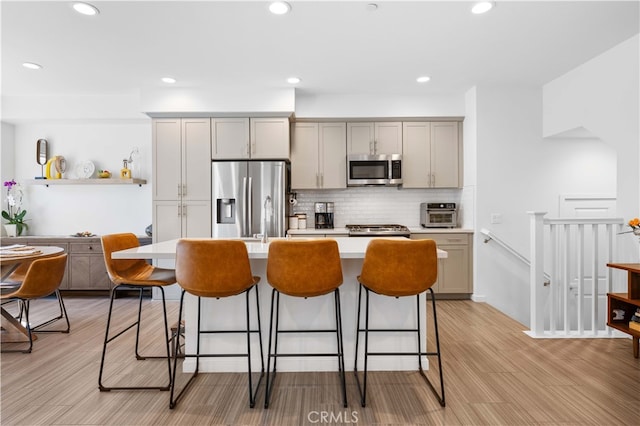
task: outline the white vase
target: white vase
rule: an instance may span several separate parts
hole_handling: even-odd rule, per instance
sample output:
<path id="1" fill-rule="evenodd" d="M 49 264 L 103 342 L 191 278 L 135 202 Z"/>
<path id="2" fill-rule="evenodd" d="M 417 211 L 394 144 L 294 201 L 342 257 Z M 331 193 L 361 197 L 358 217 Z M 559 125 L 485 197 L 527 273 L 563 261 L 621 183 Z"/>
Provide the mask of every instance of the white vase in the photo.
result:
<path id="1" fill-rule="evenodd" d="M 5 224 L 4 226 L 7 237 L 16 237 L 17 233 L 17 225 L 15 224 Z"/>

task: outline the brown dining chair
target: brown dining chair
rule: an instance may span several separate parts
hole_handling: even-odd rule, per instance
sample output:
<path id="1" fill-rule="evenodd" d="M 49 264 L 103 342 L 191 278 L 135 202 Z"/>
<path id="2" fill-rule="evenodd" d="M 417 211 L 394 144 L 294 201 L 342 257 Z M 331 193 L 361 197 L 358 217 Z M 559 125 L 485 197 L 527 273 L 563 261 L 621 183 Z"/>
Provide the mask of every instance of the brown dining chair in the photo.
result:
<path id="1" fill-rule="evenodd" d="M 182 287 L 178 319 L 177 323 L 181 324 L 185 294 L 188 293 L 197 297 L 197 341 L 195 354 L 184 351 L 180 355 L 180 332 L 175 335 L 173 354 L 174 363 L 172 384 L 170 398 L 170 408 L 174 408 L 179 400 L 198 374 L 200 358 L 218 357 L 247 357 L 249 405 L 252 409 L 255 404 L 255 398 L 264 374 L 264 362 L 260 318 L 258 284 L 261 278 L 252 275 L 246 244 L 239 240 L 183 240 L 178 241 L 176 251 L 176 275 L 178 284 Z M 221 299 L 244 294 L 245 302 L 245 329 L 213 329 L 201 330 L 201 298 L 214 298 L 216 303 L 225 303 Z M 242 333 L 246 335 L 246 352 L 220 353 L 201 353 L 201 335 Z M 176 385 L 177 359 L 196 357 L 195 370 L 179 393 L 174 397 Z M 252 384 L 251 333 L 256 333 L 260 350 L 261 372 L 254 391 Z M 250 307 L 250 291 L 255 288 L 257 330 L 251 328 Z"/>
<path id="2" fill-rule="evenodd" d="M 437 398 L 441 406 L 445 406 L 444 386 L 438 329 L 435 297 L 432 287 L 437 282 L 437 250 L 435 241 L 430 239 L 418 240 L 397 240 L 375 239 L 368 244 L 360 276 L 357 277 L 359 283 L 355 351 L 354 375 L 361 399 L 361 405 L 365 407 L 366 399 L 368 356 L 400 356 L 415 355 L 418 359 L 419 372 Z M 371 292 L 382 296 L 399 297 L 416 296 L 416 327 L 396 329 L 369 329 L 369 301 Z M 416 333 L 418 352 L 369 352 L 369 333 L 382 333 L 400 333 L 407 332 Z M 420 294 L 429 290 L 432 303 L 436 351 L 422 353 L 421 344 Z M 440 396 L 424 372 L 422 365 L 422 356 L 437 356 L 440 384 Z M 364 333 L 364 361 L 363 382 L 361 386 L 358 372 L 358 347 L 360 333 Z M 362 294 L 363 287 L 366 295 L 364 328 L 360 329 Z M 386 315 L 391 316 L 393 312 L 386 311 Z"/>
<path id="3" fill-rule="evenodd" d="M 275 240 L 270 243 L 267 264 L 267 278 L 272 287 L 268 352 L 267 373 L 265 395 L 265 408 L 268 408 L 276 375 L 278 358 L 295 356 L 308 357 L 337 357 L 344 408 L 347 407 L 347 401 L 344 362 L 342 325 L 339 288 L 343 281 L 341 262 L 337 241 L 330 239 L 297 241 Z M 308 330 L 294 329 L 283 330 L 279 328 L 280 294 L 292 297 L 301 298 L 319 297 L 333 293 L 335 312 L 335 329 L 312 329 Z M 306 353 L 278 353 L 278 335 L 285 333 L 336 333 L 336 352 Z M 272 353 L 272 336 L 275 340 Z M 271 370 L 271 362 L 273 358 L 273 374 Z"/>
<path id="4" fill-rule="evenodd" d="M 112 252 L 138 247 L 139 243 L 137 236 L 131 233 L 120 233 L 102 236 L 101 240 L 106 268 L 110 279 L 114 284 L 110 293 L 110 302 L 100 367 L 99 378 L 99 391 L 122 390 L 169 390 L 171 382 L 171 360 L 169 348 L 169 329 L 167 319 L 166 305 L 164 287 L 176 283 L 175 270 L 155 267 L 142 259 L 112 259 Z M 103 382 L 103 375 L 108 344 L 135 326 L 136 328 L 135 355 L 137 360 L 154 359 L 163 359 L 167 361 L 168 380 L 166 384 L 155 386 L 105 386 Z M 164 344 L 167 355 L 157 356 L 144 356 L 139 354 L 139 342 L 144 290 L 158 288 L 162 298 L 165 340 Z M 135 321 L 110 337 L 110 329 L 114 302 L 117 292 L 122 290 L 135 290 L 139 292 L 139 300 L 137 317 Z"/>
<path id="5" fill-rule="evenodd" d="M 56 316 L 37 325 L 31 326 L 32 332 L 51 333 L 57 332 L 66 334 L 70 332 L 70 323 L 62 295 L 59 288 L 56 288 L 54 293 L 58 304 L 59 312 Z M 2 283 L 2 293 L 8 293 L 19 287 L 23 281 L 29 268 L 31 262 L 26 262 L 19 265 Z M 64 319 L 66 323 L 66 328 L 58 329 L 42 329 L 45 327 L 61 319 Z M 20 311 L 18 317 L 20 321 L 23 314 L 22 304 L 20 304 Z"/>
<path id="6" fill-rule="evenodd" d="M 2 352 L 16 352 L 31 353 L 33 346 L 33 334 L 34 329 L 30 326 L 29 311 L 29 302 L 32 300 L 42 298 L 50 295 L 58 289 L 63 278 L 66 267 L 67 257 L 66 253 L 58 256 L 44 258 L 35 260 L 31 262 L 19 286 L 6 293 L 0 294 L 0 299 L 2 302 L 14 300 L 19 301 L 21 314 L 24 313 L 25 327 L 28 333 L 29 345 L 28 349 L 10 350 L 4 349 L 4 343 Z"/>

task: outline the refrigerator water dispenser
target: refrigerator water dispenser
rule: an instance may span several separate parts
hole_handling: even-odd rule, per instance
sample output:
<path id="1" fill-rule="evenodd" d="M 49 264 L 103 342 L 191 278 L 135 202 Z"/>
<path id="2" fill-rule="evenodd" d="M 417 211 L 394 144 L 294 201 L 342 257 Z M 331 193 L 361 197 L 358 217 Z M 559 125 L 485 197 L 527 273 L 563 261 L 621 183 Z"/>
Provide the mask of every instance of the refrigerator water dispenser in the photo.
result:
<path id="1" fill-rule="evenodd" d="M 236 215 L 235 213 L 236 209 L 236 200 L 228 198 L 219 198 L 216 200 L 217 206 L 217 214 L 216 223 L 223 224 L 236 224 L 236 219 L 235 221 Z"/>

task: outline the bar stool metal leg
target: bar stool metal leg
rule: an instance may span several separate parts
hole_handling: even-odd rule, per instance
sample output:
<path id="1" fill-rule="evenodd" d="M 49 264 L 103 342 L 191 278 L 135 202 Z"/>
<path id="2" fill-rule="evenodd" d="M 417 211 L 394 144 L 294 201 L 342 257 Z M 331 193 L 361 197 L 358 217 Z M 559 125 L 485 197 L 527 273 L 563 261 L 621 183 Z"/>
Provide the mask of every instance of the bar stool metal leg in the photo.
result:
<path id="1" fill-rule="evenodd" d="M 272 290 L 268 351 L 267 372 L 265 391 L 265 402 L 264 409 L 269 407 L 270 399 L 277 372 L 277 359 L 281 356 L 291 356 L 295 355 L 311 357 L 322 356 L 337 356 L 338 366 L 338 370 L 341 382 L 341 390 L 343 398 L 343 404 L 345 408 L 348 407 L 346 389 L 346 380 L 345 376 L 342 323 L 339 288 L 334 290 L 335 322 L 337 328 L 328 330 L 279 330 L 279 311 L 280 293 L 275 289 Z M 290 332 L 311 333 L 317 333 L 336 332 L 337 353 L 329 353 L 278 354 L 278 335 L 281 333 L 292 333 Z M 273 372 L 271 369 L 271 360 L 273 357 Z M 272 329 L 275 321 L 275 331 Z M 275 319 L 274 316 L 274 305 L 275 307 Z"/>
<path id="2" fill-rule="evenodd" d="M 362 407 L 366 407 L 366 397 L 368 362 L 368 355 L 382 356 L 418 355 L 419 372 L 427 384 L 438 400 L 439 404 L 444 407 L 445 405 L 445 398 L 440 346 L 435 299 L 433 289 L 429 288 L 434 315 L 434 320 L 436 352 L 421 352 L 420 300 L 419 295 L 416 295 L 416 307 L 417 311 L 416 316 L 417 325 L 416 329 L 403 329 L 373 330 L 369 328 L 369 296 L 370 290 L 365 287 L 365 325 L 364 329 L 360 329 L 360 322 L 362 298 L 362 289 L 364 286 L 360 284 L 357 313 L 356 332 L 354 374 L 358 390 L 360 394 Z M 417 332 L 418 351 L 414 353 L 398 352 L 374 353 L 370 353 L 368 345 L 369 332 L 383 332 L 381 331 L 412 332 Z M 438 360 L 438 365 L 440 384 L 440 395 L 426 375 L 422 367 L 421 356 L 436 356 Z M 358 354 L 359 334 L 364 331 L 364 368 L 362 385 L 358 374 Z"/>
<path id="3" fill-rule="evenodd" d="M 277 356 L 274 355 L 274 360 L 273 377 L 271 371 L 272 346 L 273 328 L 274 320 L 273 322 L 274 304 L 276 305 L 275 336 L 275 344 L 274 353 L 277 354 L 278 319 L 279 305 L 279 292 L 273 288 L 272 292 L 270 310 L 270 325 L 269 329 L 268 352 L 267 366 L 265 390 L 265 401 L 264 408 L 268 408 L 272 389 L 276 374 L 276 366 Z"/>
<path id="4" fill-rule="evenodd" d="M 179 332 L 175 337 L 173 352 L 173 366 L 170 395 L 170 402 L 169 406 L 172 410 L 191 385 L 193 381 L 197 376 L 199 372 L 199 359 L 205 357 L 236 357 L 240 356 L 247 357 L 249 396 L 250 409 L 254 407 L 257 393 L 265 373 L 261 329 L 258 286 L 251 286 L 255 288 L 256 298 L 257 324 L 258 330 L 251 330 L 250 313 L 250 294 L 251 288 L 244 291 L 245 295 L 245 304 L 246 312 L 245 316 L 246 324 L 246 330 L 202 330 L 201 319 L 201 310 L 202 298 L 198 296 L 197 325 L 197 335 L 196 350 L 195 354 L 189 354 L 185 352 L 184 354 L 179 354 L 180 340 Z M 247 354 L 227 353 L 201 354 L 201 334 L 215 334 L 218 333 L 246 333 Z M 178 366 L 177 364 L 178 358 L 188 358 L 190 357 L 196 358 L 196 362 L 195 369 L 184 386 L 176 396 L 176 377 Z M 251 361 L 251 333 L 255 333 L 257 331 L 260 350 L 261 368 L 260 376 L 254 390 L 253 383 Z M 178 319 L 179 324 L 182 319 L 184 300 L 186 291 L 182 289 Z"/>
<path id="5" fill-rule="evenodd" d="M 338 287 L 334 292 L 334 298 L 336 314 L 336 329 L 338 353 L 338 367 L 341 380 L 343 399 L 343 406 L 347 409 L 346 383 L 344 361 L 344 355 L 343 336 L 342 325 L 341 310 L 340 295 Z"/>
<path id="6" fill-rule="evenodd" d="M 441 355 L 437 317 L 435 295 L 433 289 L 429 288 L 432 304 L 434 323 L 435 332 L 436 348 L 436 352 L 427 352 L 426 355 L 429 356 L 437 355 L 439 375 L 441 393 L 438 395 L 437 391 L 431 382 L 424 373 L 421 368 L 422 375 L 427 382 L 435 396 L 436 396 L 441 406 L 444 407 L 445 405 L 445 393 Z"/>
<path id="7" fill-rule="evenodd" d="M 142 302 L 142 294 L 143 288 L 139 286 L 134 286 L 123 284 L 112 287 L 110 298 L 110 302 L 102 354 L 99 376 L 99 387 L 100 391 L 122 390 L 154 390 L 169 391 L 171 383 L 171 358 L 169 344 L 170 337 L 169 336 L 165 295 L 164 290 L 161 286 L 157 286 L 160 290 L 162 297 L 162 301 L 164 321 L 165 341 L 166 356 L 141 357 L 138 353 L 139 334 L 141 318 Z M 135 357 L 139 360 L 143 360 L 149 358 L 162 359 L 166 359 L 168 372 L 169 383 L 161 386 L 132 386 L 134 387 L 120 386 L 108 387 L 103 384 L 103 375 L 107 348 L 108 344 L 135 326 L 137 327 L 136 334 Z M 122 290 L 121 287 L 134 288 L 140 292 L 140 296 L 139 307 L 136 321 L 123 329 L 113 336 L 109 337 L 114 301 L 117 291 Z"/>

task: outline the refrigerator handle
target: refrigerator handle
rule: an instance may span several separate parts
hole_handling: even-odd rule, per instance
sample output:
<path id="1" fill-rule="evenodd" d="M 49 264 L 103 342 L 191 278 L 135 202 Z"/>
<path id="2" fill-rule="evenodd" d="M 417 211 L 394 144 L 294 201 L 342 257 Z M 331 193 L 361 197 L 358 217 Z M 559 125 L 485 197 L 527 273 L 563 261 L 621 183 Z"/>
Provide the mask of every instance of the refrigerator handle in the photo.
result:
<path id="1" fill-rule="evenodd" d="M 243 237 L 247 235 L 247 207 L 246 203 L 247 193 L 247 178 L 243 177 L 242 183 L 241 202 L 242 208 L 241 215 L 240 236 Z"/>
<path id="2" fill-rule="evenodd" d="M 246 196 L 246 212 L 247 236 L 252 237 L 254 233 L 252 228 L 253 218 L 252 216 L 253 212 L 252 200 L 253 190 L 253 186 L 252 177 L 248 177 L 248 184 Z"/>

